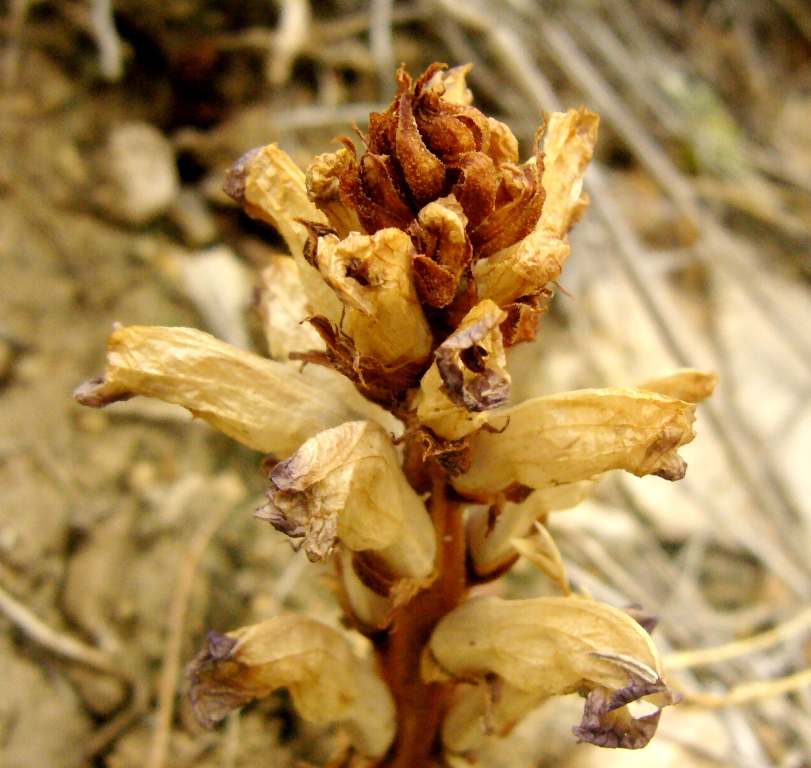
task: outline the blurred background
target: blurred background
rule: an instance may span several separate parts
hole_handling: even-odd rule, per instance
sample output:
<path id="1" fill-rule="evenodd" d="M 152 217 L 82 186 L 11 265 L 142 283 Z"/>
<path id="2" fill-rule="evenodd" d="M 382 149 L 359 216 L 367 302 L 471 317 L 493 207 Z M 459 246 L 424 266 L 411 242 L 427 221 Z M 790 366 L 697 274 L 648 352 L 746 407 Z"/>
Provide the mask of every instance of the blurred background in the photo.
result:
<path id="1" fill-rule="evenodd" d="M 324 765 L 341 737 L 299 721 L 283 693 L 248 708 L 209 734 L 194 723 L 183 701 L 182 670 L 208 629 L 227 630 L 293 609 L 336 623 L 340 612 L 328 589 L 330 570 L 307 565 L 277 533 L 249 516 L 265 488 L 256 455 L 168 405 L 135 399 L 100 412 L 81 410 L 70 397 L 74 386 L 102 372 L 106 339 L 115 323 L 198 326 L 238 346 L 266 352 L 251 304 L 256 274 L 285 246 L 276 232 L 242 215 L 220 191 L 224 172 L 246 149 L 276 141 L 302 166 L 393 96 L 393 72 L 402 60 L 415 75 L 433 61 L 474 64 L 468 80 L 477 106 L 513 127 L 526 157 L 544 112 L 585 105 L 603 118 L 596 156 L 585 180 L 592 205 L 572 237 L 572 253 L 536 344 L 516 348 L 511 362 L 517 399 L 581 387 L 632 384 L 680 366 L 717 370 L 721 383 L 711 401 L 699 407 L 698 439 L 683 451 L 690 468 L 683 482 L 608 476 L 590 501 L 549 521 L 574 583 L 615 606 L 638 602 L 662 618 L 655 637 L 664 653 L 728 643 L 778 626 L 779 642 L 750 647 L 746 655 L 700 663 L 671 656 L 671 678 L 684 690 L 721 694 L 743 683 L 765 681 L 748 702 L 717 708 L 684 705 L 665 711 L 657 738 L 640 753 L 609 752 L 572 742 L 582 702 L 553 699 L 482 759 L 484 768 L 674 766 L 811 767 L 811 687 L 779 693 L 770 682 L 811 666 L 811 50 L 811 6 L 804 0 L 273 0 L 8 0 L 0 13 L 0 764 L 5 768 L 151 768 Z M 497 588 L 507 596 L 538 596 L 549 586 L 524 562 Z"/>

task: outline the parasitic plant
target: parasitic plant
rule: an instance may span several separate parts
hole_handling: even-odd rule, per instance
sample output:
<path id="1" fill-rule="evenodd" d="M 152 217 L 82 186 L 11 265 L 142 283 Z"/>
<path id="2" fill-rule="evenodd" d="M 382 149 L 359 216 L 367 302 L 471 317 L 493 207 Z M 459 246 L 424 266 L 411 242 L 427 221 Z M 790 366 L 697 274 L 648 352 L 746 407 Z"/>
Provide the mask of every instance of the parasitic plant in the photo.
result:
<path id="1" fill-rule="evenodd" d="M 191 701 L 199 719 L 210 727 L 235 708 L 284 686 L 304 719 L 344 727 L 353 747 L 344 764 L 423 768 L 472 759 L 485 738 L 504 736 L 524 715 L 548 697 L 576 692 L 586 699 L 582 722 L 573 729 L 577 739 L 608 747 L 643 748 L 655 731 L 661 709 L 676 698 L 662 678 L 661 658 L 649 636 L 650 617 L 572 593 L 559 554 L 544 525 L 548 513 L 577 505 L 601 474 L 615 469 L 677 481 L 686 470 L 677 449 L 692 440 L 695 403 L 712 393 L 714 375 L 682 370 L 633 388 L 586 390 L 537 398 L 511 406 L 506 349 L 531 340 L 569 252 L 567 234 L 589 204 L 580 186 L 596 140 L 598 117 L 582 109 L 549 115 L 528 161 L 519 165 L 518 144 L 508 127 L 473 108 L 464 69 L 434 64 L 415 82 L 400 68 L 397 95 L 387 111 L 372 114 L 361 157 L 346 137 L 337 151 L 317 156 L 304 175 L 275 144 L 250 151 L 231 169 L 225 189 L 250 215 L 272 224 L 285 238 L 293 258 L 281 257 L 264 272 L 260 307 L 273 361 L 231 347 L 198 330 L 127 326 L 112 334 L 106 374 L 77 389 L 77 400 L 94 408 L 139 394 L 178 403 L 254 450 L 270 454 L 268 500 L 255 514 L 300 543 L 310 560 L 334 562 L 347 624 L 370 639 L 374 654 L 361 659 L 342 631 L 291 613 L 225 634 L 212 632 L 189 668 Z M 521 553 L 539 566 L 560 592 L 559 596 L 513 601 L 469 593 L 508 571 Z M 655 713 L 635 719 L 626 705 L 642 698 L 656 706 Z"/>

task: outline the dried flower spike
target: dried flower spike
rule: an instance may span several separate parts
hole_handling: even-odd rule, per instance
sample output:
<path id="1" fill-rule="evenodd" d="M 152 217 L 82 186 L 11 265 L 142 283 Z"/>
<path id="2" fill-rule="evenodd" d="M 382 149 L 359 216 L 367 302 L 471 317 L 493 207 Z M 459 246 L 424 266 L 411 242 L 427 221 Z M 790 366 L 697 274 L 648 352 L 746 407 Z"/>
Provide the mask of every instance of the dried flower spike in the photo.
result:
<path id="1" fill-rule="evenodd" d="M 226 635 L 213 633 L 189 668 L 191 701 L 200 720 L 209 728 L 231 709 L 285 686 L 305 719 L 339 725 L 349 733 L 359 767 L 426 768 L 473 760 L 484 739 L 501 737 L 534 706 L 550 696 L 578 693 L 586 698 L 583 720 L 573 730 L 578 739 L 607 747 L 642 748 L 654 733 L 661 709 L 675 700 L 662 677 L 661 660 L 646 630 L 630 614 L 573 593 L 558 549 L 544 525 L 547 515 L 577 505 L 604 473 L 615 469 L 677 481 L 687 469 L 677 450 L 694 438 L 695 405 L 715 387 L 715 375 L 686 370 L 649 380 L 637 388 L 573 391 L 511 405 L 506 349 L 532 339 L 570 249 L 566 236 L 589 204 L 580 187 L 597 137 L 598 117 L 582 109 L 549 115 L 528 160 L 519 164 L 518 143 L 508 127 L 472 107 L 464 69 L 435 64 L 414 81 L 401 66 L 396 97 L 389 109 L 371 115 L 361 155 L 349 138 L 337 151 L 318 156 L 304 174 L 275 144 L 254 150 L 236 162 L 225 188 L 247 212 L 279 229 L 293 257 L 274 261 L 263 274 L 259 306 L 273 362 L 190 329 L 123 328 L 111 336 L 106 375 L 78 388 L 76 399 L 93 408 L 140 394 L 178 403 L 236 439 L 274 457 L 267 502 L 255 514 L 301 544 L 311 561 L 332 561 L 347 625 L 368 636 L 374 649 L 374 665 L 354 656 L 343 633 L 297 615 L 280 616 Z M 523 554 L 536 564 L 561 596 L 527 600 L 467 599 L 471 586 L 499 577 Z M 626 705 L 643 698 L 657 706 L 655 714 L 635 720 Z M 318 377 L 291 367 L 293 359 L 322 365 Z"/>

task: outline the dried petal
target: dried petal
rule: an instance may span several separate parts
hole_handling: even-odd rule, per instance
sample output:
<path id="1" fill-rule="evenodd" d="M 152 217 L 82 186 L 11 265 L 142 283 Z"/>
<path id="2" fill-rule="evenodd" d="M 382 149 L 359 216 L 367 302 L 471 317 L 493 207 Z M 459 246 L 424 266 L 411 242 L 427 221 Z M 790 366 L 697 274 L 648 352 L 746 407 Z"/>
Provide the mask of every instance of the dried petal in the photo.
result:
<path id="1" fill-rule="evenodd" d="M 440 620 L 429 642 L 430 662 L 424 665 L 424 675 L 433 680 L 443 673 L 469 681 L 480 681 L 479 687 L 458 696 L 447 716 L 443 736 L 448 747 L 459 752 L 475 746 L 475 730 L 464 722 L 489 725 L 499 736 L 546 697 L 585 690 L 608 692 L 608 704 L 603 704 L 598 694 L 587 703 L 580 739 L 601 727 L 611 728 L 605 713 L 618 710 L 631 702 L 648 695 L 656 706 L 663 707 L 675 699 L 661 678 L 661 658 L 644 629 L 622 611 L 592 600 L 573 596 L 510 601 L 489 597 L 468 601 Z M 614 746 L 634 747 L 655 722 L 651 717 L 634 726 L 633 735 Z M 495 697 L 492 688 L 494 674 L 499 683 Z M 617 724 L 623 714 L 610 718 Z"/>
<path id="2" fill-rule="evenodd" d="M 661 715 L 661 709 L 640 718 L 634 718 L 626 706 L 614 707 L 611 703 L 619 693 L 622 700 L 632 696 L 628 701 L 635 701 L 648 694 L 660 692 L 664 687 L 660 684 L 643 684 L 632 682 L 625 690 L 612 695 L 602 687 L 596 687 L 588 695 L 581 724 L 571 729 L 578 738 L 578 743 L 590 743 L 606 748 L 641 749 L 647 745 L 655 732 Z"/>
<path id="3" fill-rule="evenodd" d="M 488 150 L 488 154 L 496 165 L 500 165 L 505 163 L 516 164 L 519 158 L 519 151 L 518 142 L 509 127 L 505 124 L 493 118 L 488 118 L 488 122 L 490 131 L 490 141 Z"/>
<path id="4" fill-rule="evenodd" d="M 299 268 L 301 280 L 313 312 L 327 317 L 336 323 L 341 315 L 341 305 L 315 269 L 302 257 L 310 234 L 300 219 L 325 224 L 328 220 L 308 198 L 304 174 L 275 143 L 249 151 L 230 169 L 225 185 L 225 191 L 240 204 L 247 213 L 274 226 L 284 238 Z"/>
<path id="5" fill-rule="evenodd" d="M 445 70 L 439 70 L 434 73 L 427 85 L 425 90 L 433 90 L 440 94 L 444 100 L 456 104 L 468 106 L 472 103 L 473 98 L 472 93 L 467 86 L 466 77 L 473 65 L 468 64 Z"/>
<path id="6" fill-rule="evenodd" d="M 227 634 L 209 633 L 206 645 L 187 668 L 191 679 L 189 694 L 195 714 L 203 725 L 210 728 L 233 709 L 281 688 L 287 688 L 299 713 L 307 720 L 321 724 L 335 723 L 345 727 L 356 750 L 372 758 L 382 756 L 393 740 L 396 724 L 394 703 L 389 692 L 368 663 L 355 656 L 348 642 L 338 631 L 319 622 L 297 615 L 276 616 L 259 624 L 243 628 Z"/>
<path id="7" fill-rule="evenodd" d="M 318 239 L 317 260 L 319 270 L 345 306 L 345 314 L 340 329 L 353 340 L 359 354 L 375 358 L 383 365 L 393 366 L 425 358 L 431 350 L 432 334 L 424 315 L 412 281 L 412 262 L 415 254 L 411 239 L 400 229 L 383 229 L 370 236 L 353 233 L 342 241 L 332 234 Z"/>
<path id="8" fill-rule="evenodd" d="M 259 275 L 257 305 L 269 351 L 272 358 L 282 361 L 288 360 L 291 352 L 300 352 L 324 348 L 324 343 L 315 330 L 305 321 L 309 314 L 307 310 L 307 299 L 299 275 L 298 265 L 291 257 L 275 254 Z"/>
<path id="9" fill-rule="evenodd" d="M 678 448 L 692 440 L 695 406 L 641 390 L 617 388 L 601 390 L 585 390 L 533 399 L 499 414 L 499 423 L 504 426 L 503 416 L 510 419 L 502 433 L 480 434 L 473 449 L 471 469 L 468 473 L 454 480 L 455 489 L 471 497 L 485 499 L 515 483 L 538 489 L 588 479 L 611 469 L 624 469 L 638 476 L 653 474 L 672 480 L 681 479 L 687 467 L 677 453 Z"/>
<path id="10" fill-rule="evenodd" d="M 321 433 L 307 441 L 293 456 L 277 465 L 271 473 L 270 502 L 255 513 L 257 517 L 267 520 L 281 531 L 294 538 L 304 538 L 303 547 L 312 561 L 325 560 L 330 554 L 337 540 L 353 551 L 375 550 L 393 577 L 421 578 L 429 575 L 433 568 L 436 547 L 433 527 L 424 505 L 403 474 L 389 436 L 377 425 L 370 422 L 350 422 Z"/>
<path id="11" fill-rule="evenodd" d="M 486 411 L 503 405 L 509 397 L 510 378 L 506 368 L 506 360 L 499 326 L 507 316 L 492 302 L 487 300 L 480 303 L 469 312 L 457 330 L 438 347 L 435 353 L 436 361 L 423 377 L 417 411 L 419 422 L 447 440 L 458 440 L 478 429 L 487 421 Z"/>
<path id="12" fill-rule="evenodd" d="M 138 395 L 153 397 L 182 406 L 238 441 L 256 450 L 272 453 L 283 458 L 293 453 L 303 441 L 323 430 L 353 418 L 353 412 L 332 396 L 309 385 L 298 372 L 287 366 L 232 347 L 197 329 L 132 326 L 117 330 L 110 338 L 105 377 L 88 382 L 77 389 L 74 396 L 83 405 L 99 407 Z"/>
<path id="13" fill-rule="evenodd" d="M 549 512 L 568 509 L 575 506 L 585 499 L 594 487 L 592 479 L 556 486 L 533 492 L 527 499 L 520 503 L 505 501 L 499 504 L 496 511 L 489 507 L 476 508 L 470 512 L 467 526 L 468 546 L 475 574 L 482 578 L 499 572 L 505 565 L 509 565 L 515 558 L 515 547 L 511 540 L 528 535 L 535 521 L 544 518 Z"/>
<path id="14" fill-rule="evenodd" d="M 362 631 L 378 631 L 386 628 L 391 623 L 393 603 L 391 598 L 383 595 L 367 586 L 357 573 L 353 564 L 354 554 L 351 550 L 342 548 L 340 553 L 339 570 L 343 592 L 341 596 L 345 602 L 345 613 L 361 626 Z"/>
<path id="15" fill-rule="evenodd" d="M 598 132 L 599 117 L 582 108 L 578 110 L 569 109 L 566 113 L 554 113 L 549 116 L 544 143 L 545 167 L 542 183 L 546 191 L 546 198 L 538 227 L 561 237 L 565 236 L 571 227 L 580 217 L 587 204 L 587 199 L 581 198 L 582 177 L 591 159 Z"/>
<path id="16" fill-rule="evenodd" d="M 501 306 L 505 307 L 520 298 L 535 293 L 548 283 L 557 279 L 570 252 L 570 245 L 559 237 L 542 230 L 535 230 L 521 241 L 485 259 L 481 259 L 474 264 L 473 272 L 478 288 L 479 295 L 483 298 L 490 298 Z"/>
<path id="17" fill-rule="evenodd" d="M 637 385 L 639 389 L 657 393 L 667 397 L 691 403 L 699 403 L 711 396 L 718 382 L 718 375 L 713 372 L 703 372 L 698 370 L 686 368 L 677 370 L 667 374 L 648 380 L 641 384 Z"/>

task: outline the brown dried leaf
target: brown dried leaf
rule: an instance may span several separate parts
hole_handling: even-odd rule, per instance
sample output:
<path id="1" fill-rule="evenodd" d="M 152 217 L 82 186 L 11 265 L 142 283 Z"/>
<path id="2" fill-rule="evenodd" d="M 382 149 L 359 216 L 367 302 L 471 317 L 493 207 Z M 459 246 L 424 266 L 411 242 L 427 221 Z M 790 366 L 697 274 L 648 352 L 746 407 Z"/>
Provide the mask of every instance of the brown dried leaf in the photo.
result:
<path id="1" fill-rule="evenodd" d="M 105 377 L 87 382 L 73 394 L 81 405 L 100 407 L 138 395 L 153 397 L 182 406 L 236 440 L 254 449 L 287 458 L 305 440 L 323 430 L 356 417 L 351 410 L 329 394 L 314 388 L 296 371 L 287 366 L 232 347 L 197 329 L 132 326 L 117 330 L 110 338 Z"/>
<path id="2" fill-rule="evenodd" d="M 358 752 L 373 757 L 383 756 L 392 741 L 396 726 L 396 713 L 390 693 L 368 663 L 356 657 L 346 639 L 337 631 L 319 622 L 297 615 L 276 616 L 259 624 L 243 628 L 227 634 L 209 633 L 206 645 L 187 668 L 191 681 L 189 696 L 195 713 L 202 724 L 210 728 L 231 710 L 283 687 L 289 690 L 296 708 L 304 719 L 320 724 L 336 723 L 345 728 Z"/>
<path id="3" fill-rule="evenodd" d="M 432 572 L 436 547 L 433 527 L 423 502 L 407 482 L 388 434 L 372 422 L 350 422 L 323 432 L 307 441 L 293 456 L 277 465 L 270 474 L 269 502 L 254 514 L 293 538 L 304 538 L 303 546 L 311 561 L 326 560 L 338 539 L 352 551 L 374 550 L 393 576 L 421 578 Z"/>
<path id="4" fill-rule="evenodd" d="M 484 300 L 471 310 L 455 332 L 438 347 L 435 353 L 436 361 L 422 379 L 417 411 L 419 422 L 447 440 L 458 440 L 480 428 L 488 419 L 486 411 L 503 405 L 509 397 L 510 380 L 499 326 L 507 317 L 492 301 Z"/>
<path id="5" fill-rule="evenodd" d="M 370 236 L 353 233 L 342 241 L 332 234 L 319 238 L 316 257 L 319 270 L 345 307 L 341 330 L 352 339 L 360 355 L 376 358 L 384 366 L 395 366 L 426 358 L 432 346 L 432 334 L 424 315 L 412 281 L 414 250 L 410 237 L 399 229 L 383 229 Z"/>
<path id="6" fill-rule="evenodd" d="M 598 390 L 584 390 L 532 399 L 499 414 L 499 425 L 504 425 L 503 416 L 510 419 L 503 432 L 478 435 L 473 449 L 471 471 L 453 481 L 457 490 L 470 497 L 486 499 L 516 482 L 535 489 L 585 480 L 612 469 L 623 469 L 638 476 L 654 474 L 669 480 L 681 479 L 687 467 L 677 452 L 677 448 L 692 441 L 695 406 L 641 390 L 617 388 Z"/>

